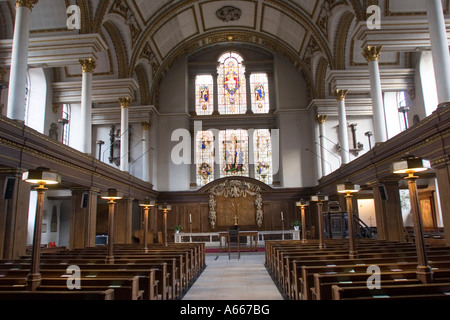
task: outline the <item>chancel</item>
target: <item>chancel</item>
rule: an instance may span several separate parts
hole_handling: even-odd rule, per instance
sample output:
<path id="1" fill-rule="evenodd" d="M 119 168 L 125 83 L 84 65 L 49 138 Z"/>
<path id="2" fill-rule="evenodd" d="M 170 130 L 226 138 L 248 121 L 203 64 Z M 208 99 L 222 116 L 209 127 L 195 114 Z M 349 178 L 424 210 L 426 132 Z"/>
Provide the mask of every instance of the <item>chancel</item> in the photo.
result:
<path id="1" fill-rule="evenodd" d="M 93 300 L 255 300 L 450 299 L 450 239 L 450 106 L 449 1 L 433 0 L 360 1 L 202 0 L 183 1 L 105 0 L 100 1 L 0 0 L 0 191 L 0 299 Z M 373 266 L 379 266 L 379 287 L 369 291 L 366 285 Z M 66 282 L 72 271 L 82 280 L 80 290 L 69 290 Z M 212 313 L 192 305 L 183 310 L 187 314 Z"/>

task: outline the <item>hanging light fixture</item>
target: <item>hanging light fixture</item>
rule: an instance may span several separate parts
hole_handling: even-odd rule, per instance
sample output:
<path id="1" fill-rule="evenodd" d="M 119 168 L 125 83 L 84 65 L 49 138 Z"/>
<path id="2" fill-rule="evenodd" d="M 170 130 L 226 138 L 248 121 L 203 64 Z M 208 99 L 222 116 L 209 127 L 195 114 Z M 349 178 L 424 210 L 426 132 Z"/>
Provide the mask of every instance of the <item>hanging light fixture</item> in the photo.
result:
<path id="1" fill-rule="evenodd" d="M 150 208 L 155 206 L 155 201 L 148 199 L 139 202 L 139 206 L 143 208 L 144 212 L 144 240 L 143 238 L 144 244 L 144 251 L 148 253 L 148 228 L 149 212 Z"/>
<path id="2" fill-rule="evenodd" d="M 418 277 L 422 282 L 427 283 L 432 282 L 433 277 L 431 268 L 428 264 L 428 261 L 425 242 L 424 238 L 422 217 L 417 186 L 417 180 L 419 177 L 415 174 L 425 172 L 431 169 L 431 164 L 429 160 L 414 156 L 411 155 L 403 158 L 399 161 L 393 163 L 393 174 L 406 175 L 408 176 L 404 179 L 408 181 L 408 187 L 410 196 L 411 212 L 413 216 L 415 236 L 415 242 L 418 259 L 417 273 Z"/>
<path id="3" fill-rule="evenodd" d="M 301 211 L 302 232 L 302 242 L 305 243 L 307 242 L 306 235 L 306 222 L 305 211 L 306 207 L 310 205 L 308 201 L 302 199 L 298 202 L 296 204 L 297 207 L 300 207 Z"/>
<path id="4" fill-rule="evenodd" d="M 56 185 L 61 183 L 61 177 L 58 173 L 54 172 L 47 168 L 40 167 L 23 173 L 22 180 L 26 182 L 38 186 L 34 188 L 38 194 L 34 232 L 32 250 L 32 256 L 30 273 L 27 278 L 27 285 L 29 290 L 34 291 L 41 285 L 42 279 L 40 272 L 40 251 L 41 245 L 42 223 L 44 207 L 46 186 L 49 185 Z"/>
<path id="5" fill-rule="evenodd" d="M 158 206 L 158 209 L 163 211 L 164 215 L 164 223 L 165 233 L 164 238 L 165 236 L 164 245 L 167 246 L 168 246 L 167 235 L 167 215 L 168 211 L 171 211 L 172 209 L 171 205 L 167 204 L 168 203 L 163 203 Z"/>
<path id="6" fill-rule="evenodd" d="M 108 225 L 109 223 L 108 236 L 108 243 L 107 250 L 106 263 L 112 264 L 114 261 L 113 247 L 114 243 L 114 215 L 116 200 L 119 200 L 123 198 L 123 194 L 115 189 L 108 189 L 108 191 L 101 194 L 101 198 L 105 200 L 109 200 L 108 205 L 109 203 L 109 218 Z"/>
<path id="7" fill-rule="evenodd" d="M 328 201 L 329 199 L 327 195 L 324 195 L 320 193 L 317 194 L 312 196 L 311 197 L 311 201 L 317 203 L 318 211 L 319 232 L 319 249 L 325 249 L 324 237 L 323 232 L 324 232 L 323 227 L 323 203 Z"/>
<path id="8" fill-rule="evenodd" d="M 353 220 L 353 210 L 352 199 L 354 194 L 360 193 L 360 186 L 347 181 L 345 183 L 337 185 L 337 192 L 341 194 L 345 194 L 346 201 L 348 214 L 348 221 L 349 243 L 350 248 L 349 251 L 349 255 L 351 259 L 357 258 L 357 253 L 355 243 L 354 233 Z"/>

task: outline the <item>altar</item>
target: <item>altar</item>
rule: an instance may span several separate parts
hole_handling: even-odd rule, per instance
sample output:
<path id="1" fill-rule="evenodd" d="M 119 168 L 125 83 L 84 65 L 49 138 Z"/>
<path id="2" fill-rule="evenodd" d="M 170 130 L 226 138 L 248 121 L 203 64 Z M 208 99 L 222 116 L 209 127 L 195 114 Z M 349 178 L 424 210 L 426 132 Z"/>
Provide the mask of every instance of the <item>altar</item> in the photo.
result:
<path id="1" fill-rule="evenodd" d="M 265 241 L 278 240 L 301 240 L 301 230 L 279 230 L 277 231 L 240 231 L 240 235 L 248 237 L 251 249 L 255 249 L 259 246 L 263 247 L 265 245 Z M 215 247 L 222 248 L 225 244 L 226 231 L 221 232 L 201 233 L 177 233 L 174 235 L 175 243 L 191 243 L 204 242 L 206 247 Z"/>

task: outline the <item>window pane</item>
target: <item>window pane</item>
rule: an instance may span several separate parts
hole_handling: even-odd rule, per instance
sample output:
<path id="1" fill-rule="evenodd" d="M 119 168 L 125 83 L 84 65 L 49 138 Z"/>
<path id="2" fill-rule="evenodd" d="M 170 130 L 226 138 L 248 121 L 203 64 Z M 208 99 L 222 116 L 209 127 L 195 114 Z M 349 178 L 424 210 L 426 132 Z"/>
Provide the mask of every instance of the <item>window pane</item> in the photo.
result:
<path id="1" fill-rule="evenodd" d="M 267 74 L 263 73 L 257 73 L 250 76 L 252 103 L 252 111 L 259 114 L 262 113 L 269 113 L 270 108 L 269 99 L 269 91 L 268 78 Z"/>
<path id="2" fill-rule="evenodd" d="M 242 63 L 243 61 L 242 57 L 236 53 L 229 52 L 219 57 L 218 76 L 218 84 L 219 110 L 220 114 L 245 114 L 247 109 L 246 102 L 246 91 L 245 68 Z"/>
<path id="3" fill-rule="evenodd" d="M 212 115 L 214 107 L 213 90 L 213 77 L 210 75 L 200 75 L 196 77 L 196 109 L 197 115 Z"/>
<path id="4" fill-rule="evenodd" d="M 272 147 L 270 130 L 263 129 L 261 130 L 255 130 L 254 135 L 255 157 L 255 178 L 267 184 L 272 184 L 273 180 L 272 161 Z"/>
<path id="5" fill-rule="evenodd" d="M 196 153 L 197 175 L 197 186 L 203 186 L 213 181 L 214 179 L 214 137 L 212 131 L 197 132 L 196 147 Z"/>
<path id="6" fill-rule="evenodd" d="M 220 171 L 220 177 L 237 176 L 249 176 L 248 165 L 248 134 L 246 130 L 228 130 L 220 132 Z"/>

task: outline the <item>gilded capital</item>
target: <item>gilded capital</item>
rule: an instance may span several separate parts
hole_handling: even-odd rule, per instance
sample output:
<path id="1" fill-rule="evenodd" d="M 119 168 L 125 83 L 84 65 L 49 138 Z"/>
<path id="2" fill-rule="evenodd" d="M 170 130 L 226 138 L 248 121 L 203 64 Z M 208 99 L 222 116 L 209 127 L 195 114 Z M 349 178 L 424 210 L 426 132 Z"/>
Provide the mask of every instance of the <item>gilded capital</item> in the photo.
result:
<path id="1" fill-rule="evenodd" d="M 96 67 L 96 62 L 94 59 L 90 58 L 86 59 L 79 59 L 79 62 L 82 68 L 83 73 L 93 73 Z"/>
<path id="2" fill-rule="evenodd" d="M 127 98 L 120 98 L 118 99 L 120 103 L 121 107 L 122 108 L 127 109 L 125 108 L 129 108 L 131 102 L 131 98 L 129 97 L 125 97 Z"/>
<path id="3" fill-rule="evenodd" d="M 34 6 L 38 3 L 39 0 L 16 0 L 16 8 L 21 7 L 26 7 L 32 10 Z"/>
<path id="4" fill-rule="evenodd" d="M 151 124 L 151 122 L 149 121 L 145 121 L 140 125 L 142 125 L 142 129 L 145 131 L 146 131 L 150 130 Z"/>
<path id="5" fill-rule="evenodd" d="M 379 60 L 379 56 L 382 49 L 382 46 L 367 46 L 364 50 L 362 54 L 363 56 L 366 60 L 368 62 L 378 61 Z"/>
<path id="6" fill-rule="evenodd" d="M 342 101 L 345 100 L 346 97 L 348 93 L 348 90 L 343 90 L 337 89 L 335 93 L 336 95 L 336 97 L 338 101 Z"/>
<path id="7" fill-rule="evenodd" d="M 326 123 L 327 117 L 326 115 L 318 115 L 317 117 L 317 121 L 319 125 L 322 125 Z"/>

